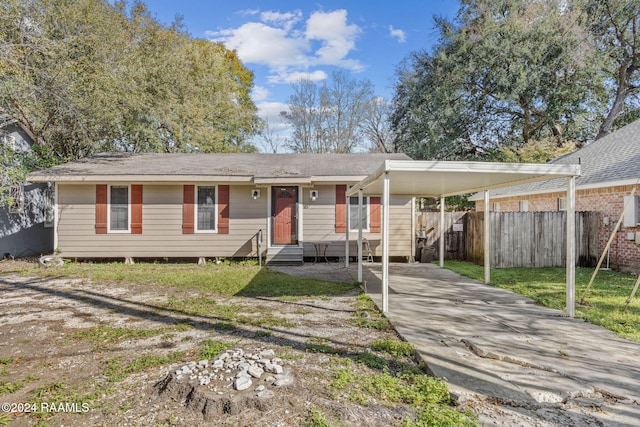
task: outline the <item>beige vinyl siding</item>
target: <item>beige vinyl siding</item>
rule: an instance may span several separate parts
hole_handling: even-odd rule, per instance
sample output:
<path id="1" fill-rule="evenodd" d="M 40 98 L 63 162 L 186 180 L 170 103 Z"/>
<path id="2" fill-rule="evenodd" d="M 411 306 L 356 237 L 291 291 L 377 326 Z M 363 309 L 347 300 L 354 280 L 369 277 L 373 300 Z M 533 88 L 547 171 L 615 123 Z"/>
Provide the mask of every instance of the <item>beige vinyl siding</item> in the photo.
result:
<path id="1" fill-rule="evenodd" d="M 256 234 L 259 229 L 267 230 L 267 203 L 266 196 L 254 201 L 251 197 L 252 186 L 230 186 L 230 194 L 229 207 L 230 211 L 229 234 L 206 233 L 182 234 L 182 207 L 183 185 L 143 185 L 143 211 L 142 234 L 136 235 L 123 233 L 95 235 L 95 185 L 86 185 L 58 184 L 59 196 L 58 245 L 64 256 L 75 257 L 250 257 L 257 256 L 257 245 Z M 212 186 L 218 183 L 207 183 Z"/>
<path id="2" fill-rule="evenodd" d="M 58 210 L 58 246 L 66 257 L 109 258 L 140 257 L 257 257 L 257 244 L 256 233 L 262 228 L 265 250 L 267 243 L 267 226 L 271 214 L 267 212 L 268 196 L 262 190 L 262 197 L 257 200 L 251 198 L 252 186 L 230 185 L 230 208 L 229 234 L 206 233 L 182 234 L 182 208 L 183 186 L 147 184 L 143 186 L 143 213 L 142 234 L 136 235 L 124 233 L 95 234 L 95 185 L 58 184 L 59 199 Z M 318 200 L 311 202 L 308 187 L 299 187 L 303 195 L 302 218 L 304 253 L 305 257 L 312 257 L 315 253 L 312 242 L 331 242 L 326 256 L 339 257 L 344 256 L 345 233 L 335 233 L 335 185 L 313 187 L 320 192 Z M 390 208 L 390 257 L 411 257 L 411 198 L 392 198 Z M 375 256 L 381 256 L 380 233 L 364 233 L 364 237 L 369 239 Z M 356 246 L 357 232 L 350 232 L 350 256 L 355 256 L 357 252 Z"/>
<path id="3" fill-rule="evenodd" d="M 318 190 L 319 196 L 316 201 L 311 201 L 308 187 L 303 190 L 303 215 L 304 257 L 313 257 L 315 253 L 313 242 L 330 242 L 326 255 L 333 257 L 344 257 L 345 233 L 335 233 L 335 213 L 336 191 L 334 184 L 325 186 L 315 186 L 314 189 Z M 391 257 L 412 257 L 411 249 L 412 245 L 411 217 L 412 213 L 410 198 L 398 198 L 392 197 L 390 205 L 390 234 L 389 251 Z M 374 256 L 382 256 L 381 233 L 364 232 L 363 237 L 368 239 Z M 358 231 L 351 231 L 349 237 L 351 242 L 350 247 L 350 256 L 357 256 L 357 251 L 356 243 L 358 235 Z"/>
<path id="4" fill-rule="evenodd" d="M 389 244 L 389 255 L 392 257 L 405 257 L 409 258 L 413 256 L 412 249 L 412 240 L 414 237 L 412 227 L 412 222 L 413 210 L 412 199 L 408 197 L 390 197 L 389 232 L 390 237 Z M 381 255 L 382 250 L 381 246 L 375 256 Z"/>

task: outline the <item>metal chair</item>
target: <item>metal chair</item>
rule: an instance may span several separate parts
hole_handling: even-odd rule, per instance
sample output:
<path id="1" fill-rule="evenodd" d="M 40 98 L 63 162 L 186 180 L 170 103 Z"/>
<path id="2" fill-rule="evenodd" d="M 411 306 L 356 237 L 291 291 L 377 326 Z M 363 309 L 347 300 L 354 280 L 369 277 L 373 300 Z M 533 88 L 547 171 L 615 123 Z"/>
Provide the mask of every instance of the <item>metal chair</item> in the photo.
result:
<path id="1" fill-rule="evenodd" d="M 362 250 L 363 260 L 367 262 L 372 262 L 374 261 L 370 245 L 368 239 L 364 238 L 362 240 Z"/>

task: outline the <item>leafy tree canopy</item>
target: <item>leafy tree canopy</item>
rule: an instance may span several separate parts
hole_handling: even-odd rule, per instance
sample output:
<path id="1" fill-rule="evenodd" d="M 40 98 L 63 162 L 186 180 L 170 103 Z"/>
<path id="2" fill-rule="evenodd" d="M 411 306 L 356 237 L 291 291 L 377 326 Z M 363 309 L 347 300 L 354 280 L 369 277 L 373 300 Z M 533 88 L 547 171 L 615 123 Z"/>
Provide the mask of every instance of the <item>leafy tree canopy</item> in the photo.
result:
<path id="1" fill-rule="evenodd" d="M 595 48 L 601 61 L 599 70 L 605 84 L 603 88 L 607 96 L 607 111 L 598 130 L 596 138 L 602 137 L 616 128 L 638 119 L 640 104 L 639 93 L 640 95 L 640 0 L 583 0 L 582 8 L 585 12 L 585 24 L 590 30 Z"/>
<path id="2" fill-rule="evenodd" d="M 15 119 L 34 136 L 38 145 L 47 147 L 60 159 L 76 159 L 104 150 L 168 152 L 196 151 L 213 152 L 254 151 L 248 139 L 260 126 L 256 108 L 249 96 L 253 83 L 253 74 L 242 65 L 235 53 L 218 44 L 190 37 L 179 21 L 168 27 L 155 21 L 141 2 L 112 4 L 105 0 L 5 0 L 0 6 L 0 112 Z"/>
<path id="3" fill-rule="evenodd" d="M 414 52 L 397 67 L 396 90 L 391 118 L 398 148 L 415 158 L 432 159 L 504 159 L 507 152 L 525 154 L 520 148 L 535 143 L 541 147 L 552 142 L 561 152 L 569 140 L 580 144 L 594 138 L 601 123 L 600 135 L 610 131 L 612 126 L 604 126 L 604 117 L 620 118 L 639 89 L 635 82 L 638 78 L 638 43 L 635 38 L 640 1 L 597 0 L 464 0 L 455 20 L 435 19 L 440 39 L 432 51 Z"/>

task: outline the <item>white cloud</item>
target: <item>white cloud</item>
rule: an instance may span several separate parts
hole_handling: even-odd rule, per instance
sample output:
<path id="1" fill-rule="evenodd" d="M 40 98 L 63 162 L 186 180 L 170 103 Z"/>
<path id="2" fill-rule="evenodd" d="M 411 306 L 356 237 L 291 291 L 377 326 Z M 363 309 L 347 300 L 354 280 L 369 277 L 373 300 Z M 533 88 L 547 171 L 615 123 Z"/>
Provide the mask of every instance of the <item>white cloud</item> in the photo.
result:
<path id="1" fill-rule="evenodd" d="M 307 72 L 294 71 L 292 72 L 282 71 L 275 74 L 270 75 L 268 78 L 269 83 L 277 84 L 288 83 L 293 83 L 297 82 L 301 80 L 320 81 L 325 80 L 329 77 L 326 72 L 321 70 L 315 70 L 317 71 Z"/>
<path id="2" fill-rule="evenodd" d="M 245 63 L 253 63 L 264 64 L 273 68 L 287 66 L 298 63 L 308 64 L 306 53 L 309 47 L 307 41 L 301 38 L 291 38 L 287 30 L 270 26 L 256 22 L 249 22 L 238 28 L 211 32 L 206 35 L 213 36 L 213 40 L 224 43 L 227 48 L 236 50 L 241 60 Z"/>
<path id="3" fill-rule="evenodd" d="M 241 12 L 252 20 L 236 28 L 221 29 L 217 31 L 209 31 L 205 34 L 213 40 L 224 43 L 227 48 L 236 50 L 240 59 L 246 64 L 259 64 L 267 66 L 272 71 L 267 81 L 279 84 L 290 83 L 304 77 L 315 81 L 326 79 L 327 74 L 323 71 L 309 69 L 318 66 L 336 66 L 360 72 L 364 68 L 363 64 L 347 56 L 356 48 L 356 40 L 361 31 L 359 26 L 348 23 L 346 10 L 342 9 L 330 12 L 314 11 L 305 22 L 301 10 L 287 12 L 246 10 Z"/>
<path id="4" fill-rule="evenodd" d="M 251 97 L 252 98 L 254 102 L 259 102 L 264 100 L 267 99 L 270 93 L 269 90 L 261 86 L 254 86 L 252 90 Z"/>
<path id="5" fill-rule="evenodd" d="M 240 10 L 235 13 L 242 16 L 252 16 L 257 15 L 260 13 L 259 9 L 243 9 L 245 10 Z"/>
<path id="6" fill-rule="evenodd" d="M 343 9 L 331 12 L 314 12 L 307 21 L 306 35 L 309 40 L 319 40 L 323 43 L 316 53 L 317 63 L 325 65 L 351 65 L 347 63 L 341 64 L 342 60 L 355 48 L 355 43 L 357 36 L 361 30 L 356 24 L 347 25 L 347 11 Z"/>
<path id="7" fill-rule="evenodd" d="M 285 124 L 286 120 L 282 118 L 280 113 L 284 111 L 288 111 L 288 104 L 279 102 L 262 102 L 256 104 L 258 108 L 258 115 L 262 118 L 269 121 L 270 127 L 275 127 L 275 130 L 283 129 Z"/>
<path id="8" fill-rule="evenodd" d="M 399 43 L 404 43 L 406 40 L 406 32 L 402 30 L 398 29 L 394 29 L 390 24 L 389 29 L 390 36 L 397 39 Z"/>
<path id="9" fill-rule="evenodd" d="M 302 11 L 298 10 L 293 11 L 295 12 L 283 13 L 271 11 L 262 12 L 260 15 L 261 20 L 265 23 L 271 23 L 275 25 L 279 26 L 289 31 L 295 24 L 301 20 L 302 16 Z"/>

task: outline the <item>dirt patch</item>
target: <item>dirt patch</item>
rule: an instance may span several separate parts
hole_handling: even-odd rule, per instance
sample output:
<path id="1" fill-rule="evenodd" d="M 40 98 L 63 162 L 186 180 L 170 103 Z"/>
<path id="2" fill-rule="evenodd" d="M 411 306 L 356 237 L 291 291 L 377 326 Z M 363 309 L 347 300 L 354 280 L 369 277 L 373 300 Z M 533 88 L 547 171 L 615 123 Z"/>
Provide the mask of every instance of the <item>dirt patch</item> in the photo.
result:
<path id="1" fill-rule="evenodd" d="M 0 416 L 0 422 L 18 426 L 33 425 L 42 420 L 52 425 L 78 426 L 97 425 L 212 425 L 265 426 L 304 425 L 314 413 L 344 425 L 390 426 L 416 412 L 405 405 L 383 405 L 375 401 L 359 404 L 329 386 L 338 367 L 344 367 L 367 374 L 368 367 L 351 362 L 363 353 L 372 354 L 371 343 L 385 338 L 398 339 L 394 331 L 359 327 L 354 320 L 357 292 L 337 297 L 298 298 L 287 300 L 266 297 L 221 299 L 169 287 L 151 289 L 127 283 L 95 283 L 87 279 L 23 277 L 12 273 L 21 267 L 20 263 L 2 262 L 0 266 L 0 294 L 0 401 L 12 404 Z M 217 394 L 196 384 L 175 381 L 175 371 L 188 362 L 200 360 L 203 342 L 225 343 L 230 348 L 271 349 L 296 381 L 259 398 L 252 387 L 243 400 L 227 389 Z M 209 297 L 222 314 L 224 307 L 232 307 L 242 314 L 240 322 L 232 323 L 223 314 L 204 315 L 169 304 L 173 299 Z M 334 279 L 350 281 L 349 272 L 325 265 L 317 268 L 334 270 Z M 400 362 L 417 367 L 415 361 L 405 357 Z M 268 325 L 251 319 L 270 319 Z"/>

